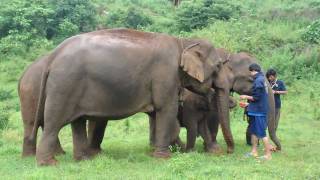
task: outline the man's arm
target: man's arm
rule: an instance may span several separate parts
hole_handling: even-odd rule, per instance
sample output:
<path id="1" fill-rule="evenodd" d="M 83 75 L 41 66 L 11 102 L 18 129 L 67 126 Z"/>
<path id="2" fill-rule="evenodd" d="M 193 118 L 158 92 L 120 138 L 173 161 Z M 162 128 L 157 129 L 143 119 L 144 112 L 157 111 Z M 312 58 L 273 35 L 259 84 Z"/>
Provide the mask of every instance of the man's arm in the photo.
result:
<path id="1" fill-rule="evenodd" d="M 289 92 L 285 90 L 286 91 L 273 91 L 274 94 L 281 94 L 279 95 L 287 94 Z"/>
<path id="2" fill-rule="evenodd" d="M 283 81 L 279 81 L 279 82 L 278 86 L 279 84 L 278 90 L 273 91 L 274 95 L 275 94 L 283 95 L 288 93 L 288 91 L 286 89 L 285 85 Z"/>

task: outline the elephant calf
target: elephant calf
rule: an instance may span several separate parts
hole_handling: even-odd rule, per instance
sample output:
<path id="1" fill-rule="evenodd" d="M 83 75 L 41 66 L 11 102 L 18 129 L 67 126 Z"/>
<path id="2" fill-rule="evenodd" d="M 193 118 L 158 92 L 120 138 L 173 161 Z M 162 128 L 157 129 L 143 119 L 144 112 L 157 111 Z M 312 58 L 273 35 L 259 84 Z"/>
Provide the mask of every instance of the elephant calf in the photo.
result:
<path id="1" fill-rule="evenodd" d="M 180 105 L 179 108 L 178 119 L 181 127 L 185 127 L 187 131 L 187 143 L 185 148 L 183 144 L 182 145 L 179 135 L 178 136 L 174 143 L 181 147 L 184 151 L 184 148 L 187 152 L 193 150 L 195 144 L 196 138 L 199 134 L 203 138 L 205 151 L 212 153 L 220 153 L 221 150 L 216 142 L 217 141 L 213 141 L 208 125 L 212 128 L 216 128 L 212 131 L 218 132 L 217 131 L 218 126 L 214 127 L 215 124 L 218 125 L 219 123 L 211 123 L 211 121 L 219 122 L 217 109 L 215 106 L 215 98 L 213 98 L 212 103 L 208 103 L 208 101 L 204 98 L 185 89 L 183 96 L 183 105 Z M 236 101 L 231 97 L 229 97 L 229 109 L 236 107 Z M 152 126 L 154 124 L 149 124 Z"/>

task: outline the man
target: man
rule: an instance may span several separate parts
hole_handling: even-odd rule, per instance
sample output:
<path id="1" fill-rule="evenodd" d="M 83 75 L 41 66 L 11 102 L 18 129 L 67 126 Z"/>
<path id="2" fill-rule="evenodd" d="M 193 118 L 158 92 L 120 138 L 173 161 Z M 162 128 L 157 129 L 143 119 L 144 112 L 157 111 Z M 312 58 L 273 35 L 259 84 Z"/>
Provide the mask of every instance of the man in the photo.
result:
<path id="1" fill-rule="evenodd" d="M 269 160 L 271 159 L 271 153 L 269 141 L 268 137 L 266 135 L 267 122 L 268 104 L 268 90 L 267 83 L 265 80 L 264 75 L 261 71 L 261 67 L 258 64 L 254 63 L 249 66 L 249 70 L 254 79 L 252 90 L 252 96 L 245 95 L 241 95 L 240 98 L 241 99 L 250 101 L 244 106 L 245 108 L 247 106 L 248 115 L 250 119 L 250 127 L 252 146 L 251 152 L 246 155 L 249 156 L 258 157 L 257 144 L 258 146 L 258 139 L 262 139 L 264 146 L 265 151 L 265 155 L 260 157 L 260 159 Z"/>
<path id="2" fill-rule="evenodd" d="M 269 69 L 266 74 L 266 76 L 273 90 L 274 97 L 275 101 L 275 112 L 276 118 L 275 127 L 277 131 L 280 116 L 281 100 L 280 95 L 288 94 L 287 93 L 287 91 L 285 85 L 283 81 L 277 79 L 277 74 L 275 70 L 273 69 Z"/>

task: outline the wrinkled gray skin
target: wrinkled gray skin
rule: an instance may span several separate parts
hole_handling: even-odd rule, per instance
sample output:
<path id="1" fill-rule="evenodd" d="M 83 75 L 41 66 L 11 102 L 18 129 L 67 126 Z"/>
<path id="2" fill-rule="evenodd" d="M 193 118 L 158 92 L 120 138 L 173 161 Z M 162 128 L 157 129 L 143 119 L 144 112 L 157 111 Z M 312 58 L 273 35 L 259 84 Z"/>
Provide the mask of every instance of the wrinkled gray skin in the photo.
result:
<path id="1" fill-rule="evenodd" d="M 153 155 L 157 157 L 169 157 L 168 146 L 175 135 L 171 133 L 178 127 L 176 117 L 178 106 L 178 93 L 180 88 L 185 87 L 196 93 L 210 97 L 212 93 L 210 88 L 214 74 L 219 71 L 221 63 L 214 48 L 209 42 L 202 40 L 195 40 L 179 39 L 164 34 L 148 33 L 123 29 L 105 30 L 88 33 L 69 38 L 56 48 L 47 58 L 41 78 L 39 96 L 33 130 L 27 142 L 35 142 L 38 126 L 43 126 L 43 134 L 36 152 L 37 161 L 39 165 L 51 165 L 57 162 L 54 158 L 57 150 L 58 134 L 61 128 L 71 122 L 74 148 L 74 158 L 79 159 L 85 159 L 89 156 L 85 124 L 86 119 L 98 122 L 108 119 L 120 119 L 141 112 L 156 115 L 155 151 Z M 20 97 L 23 97 L 24 87 L 20 81 L 19 90 Z M 26 127 L 27 122 L 23 118 Z"/>

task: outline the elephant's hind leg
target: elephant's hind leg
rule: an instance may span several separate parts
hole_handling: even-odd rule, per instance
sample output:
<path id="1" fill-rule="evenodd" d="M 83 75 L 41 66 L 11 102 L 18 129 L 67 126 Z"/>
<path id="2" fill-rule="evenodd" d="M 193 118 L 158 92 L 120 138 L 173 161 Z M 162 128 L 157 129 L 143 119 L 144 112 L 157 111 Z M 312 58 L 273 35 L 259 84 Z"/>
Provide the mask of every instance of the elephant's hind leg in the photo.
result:
<path id="1" fill-rule="evenodd" d="M 33 156 L 36 154 L 36 137 L 35 139 L 31 139 L 30 137 L 32 132 L 33 126 L 33 120 L 32 123 L 25 122 L 25 119 L 24 121 L 24 137 L 23 142 L 22 157 Z"/>
<path id="2" fill-rule="evenodd" d="M 88 125 L 88 140 L 90 153 L 93 155 L 95 155 L 101 152 L 102 151 L 101 147 L 101 143 L 102 143 L 104 137 L 105 131 L 108 121 L 102 120 L 89 120 Z"/>
<path id="3" fill-rule="evenodd" d="M 87 152 L 89 151 L 87 139 L 86 128 L 86 120 L 82 118 L 78 118 L 71 123 L 72 130 L 73 144 L 73 153 L 74 159 L 79 160 L 83 160 L 88 159 L 90 158 L 90 154 Z"/>
<path id="4" fill-rule="evenodd" d="M 36 157 L 38 165 L 55 165 L 57 164 L 57 160 L 54 158 L 56 147 L 56 146 L 58 135 L 59 132 L 62 127 L 57 124 L 51 125 L 51 123 L 47 125 L 49 126 L 45 126 L 44 129 L 39 145 L 36 152 Z"/>

